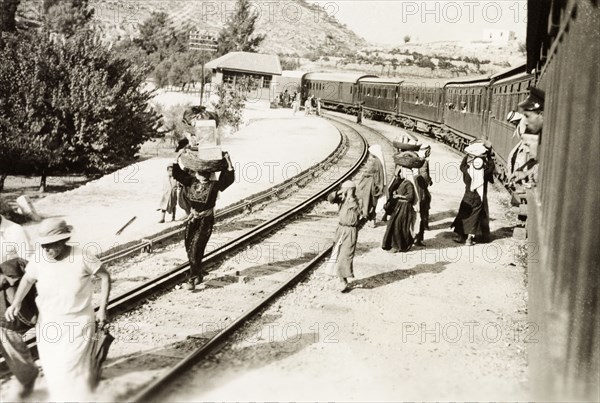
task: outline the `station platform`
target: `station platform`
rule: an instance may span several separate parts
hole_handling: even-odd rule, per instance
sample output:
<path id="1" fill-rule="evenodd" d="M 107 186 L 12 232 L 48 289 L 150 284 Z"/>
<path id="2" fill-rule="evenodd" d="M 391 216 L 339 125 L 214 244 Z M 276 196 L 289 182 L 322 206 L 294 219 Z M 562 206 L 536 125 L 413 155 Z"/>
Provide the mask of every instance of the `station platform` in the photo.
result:
<path id="1" fill-rule="evenodd" d="M 62 217 L 75 228 L 71 241 L 89 247 L 89 251 L 99 254 L 111 248 L 153 235 L 171 226 L 181 225 L 181 221 L 170 222 L 170 217 L 166 217 L 166 223 L 160 224 L 158 208 L 167 166 L 174 162 L 177 155 L 173 150 L 172 157 L 164 158 L 152 158 L 129 166 L 72 190 L 50 195 L 33 203 L 37 211 L 42 217 Z M 339 144 L 340 136 L 338 131 L 324 120 L 299 114 L 293 117 L 291 109 L 255 109 L 249 111 L 249 124 L 238 131 L 222 139 L 223 150 L 229 152 L 236 171 L 236 180 L 227 190 L 219 194 L 216 209 L 222 208 L 281 183 L 325 159 Z M 33 243 L 37 234 L 37 224 L 25 226 Z M 133 217 L 137 218 L 119 235 L 114 234 Z M 177 215 L 178 220 L 185 216 L 185 212 L 178 208 Z"/>

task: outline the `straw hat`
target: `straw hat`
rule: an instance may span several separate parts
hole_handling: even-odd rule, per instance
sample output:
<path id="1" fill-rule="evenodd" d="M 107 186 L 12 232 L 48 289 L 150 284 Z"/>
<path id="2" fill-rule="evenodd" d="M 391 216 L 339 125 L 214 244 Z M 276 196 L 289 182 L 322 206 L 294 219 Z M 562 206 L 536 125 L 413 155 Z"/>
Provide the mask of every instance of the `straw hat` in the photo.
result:
<path id="1" fill-rule="evenodd" d="M 73 227 L 66 224 L 65 220 L 57 218 L 50 218 L 43 221 L 40 226 L 38 230 L 38 241 L 41 245 L 45 245 L 53 243 L 70 238 L 72 234 Z"/>

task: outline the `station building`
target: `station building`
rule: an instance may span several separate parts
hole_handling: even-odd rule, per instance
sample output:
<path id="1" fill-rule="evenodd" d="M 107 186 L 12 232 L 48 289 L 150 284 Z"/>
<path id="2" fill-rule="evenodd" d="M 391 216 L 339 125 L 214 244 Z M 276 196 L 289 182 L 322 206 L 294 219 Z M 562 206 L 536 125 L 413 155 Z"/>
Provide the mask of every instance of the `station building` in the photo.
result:
<path id="1" fill-rule="evenodd" d="M 275 77 L 281 76 L 282 72 L 279 57 L 275 55 L 245 52 L 231 52 L 207 63 L 205 67 L 212 70 L 212 83 L 218 85 L 224 83 L 235 85 L 237 80 L 241 77 L 251 77 L 255 79 L 254 95 L 259 99 L 269 100 L 271 84 Z"/>

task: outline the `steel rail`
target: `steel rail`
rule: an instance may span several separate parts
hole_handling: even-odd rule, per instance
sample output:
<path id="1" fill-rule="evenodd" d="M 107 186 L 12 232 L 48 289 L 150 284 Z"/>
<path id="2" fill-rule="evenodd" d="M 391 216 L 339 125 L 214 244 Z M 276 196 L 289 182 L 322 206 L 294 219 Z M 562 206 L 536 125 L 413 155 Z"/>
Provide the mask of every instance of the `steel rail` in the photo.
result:
<path id="1" fill-rule="evenodd" d="M 137 402 L 144 402 L 153 400 L 164 387 L 182 374 L 191 367 L 206 357 L 222 344 L 237 330 L 241 328 L 244 324 L 285 291 L 289 289 L 307 274 L 331 252 L 333 245 L 331 245 L 320 253 L 289 279 L 282 284 L 275 290 L 251 308 L 214 336 L 206 343 L 186 356 L 166 373 L 155 380 L 135 395 L 130 401 Z M 368 155 L 367 142 L 361 134 L 345 122 L 331 119 L 338 124 L 343 125 L 359 134 L 363 140 L 363 152 L 360 159 L 360 163 L 356 164 L 338 180 L 303 203 L 298 208 L 305 204 L 313 204 L 350 177 L 362 164 Z M 370 131 L 378 133 L 374 130 L 369 128 Z"/>
<path id="2" fill-rule="evenodd" d="M 318 177 L 318 173 L 327 169 L 344 155 L 349 146 L 344 136 L 340 136 L 340 140 L 335 150 L 331 153 L 322 161 L 280 184 L 244 199 L 222 209 L 217 210 L 215 216 L 216 221 L 227 218 L 251 209 L 253 205 L 259 205 L 288 190 L 298 183 L 313 177 Z M 99 257 L 103 263 L 107 263 L 124 258 L 134 253 L 153 247 L 154 244 L 163 242 L 173 237 L 180 235 L 184 232 L 184 223 L 169 231 L 157 234 L 149 239 L 143 239 L 132 245 L 110 250 Z"/>
<path id="3" fill-rule="evenodd" d="M 359 134 L 362 141 L 362 153 L 349 170 L 339 179 L 298 205 L 294 206 L 278 216 L 253 228 L 239 237 L 206 254 L 201 263 L 205 265 L 209 265 L 223 258 L 228 254 L 260 237 L 265 235 L 287 220 L 311 206 L 327 195 L 329 192 L 355 173 L 365 161 L 368 155 L 367 142 L 364 137 Z M 145 298 L 175 283 L 185 276 L 189 266 L 189 261 L 170 270 L 110 299 L 107 305 L 107 310 L 110 315 L 117 314 L 140 302 Z M 37 357 L 37 345 L 34 335 L 26 340 L 27 345 L 33 355 Z M 343 125 L 358 133 L 358 132 L 342 121 L 336 123 Z M 349 141 L 346 135 L 342 137 L 345 143 Z M 345 144 L 344 153 L 349 148 L 349 144 Z M 0 365 L 5 363 L 1 360 Z M 96 312 L 99 307 L 95 307 Z"/>
<path id="4" fill-rule="evenodd" d="M 155 396 L 169 383 L 184 373 L 191 367 L 206 357 L 229 338 L 235 331 L 239 329 L 249 320 L 285 291 L 289 289 L 313 269 L 325 257 L 331 252 L 333 245 L 331 245 L 320 253 L 303 267 L 302 269 L 278 288 L 213 337 L 204 345 L 191 353 L 173 367 L 166 373 L 136 394 L 130 401 L 137 402 L 143 402 L 152 401 Z"/>

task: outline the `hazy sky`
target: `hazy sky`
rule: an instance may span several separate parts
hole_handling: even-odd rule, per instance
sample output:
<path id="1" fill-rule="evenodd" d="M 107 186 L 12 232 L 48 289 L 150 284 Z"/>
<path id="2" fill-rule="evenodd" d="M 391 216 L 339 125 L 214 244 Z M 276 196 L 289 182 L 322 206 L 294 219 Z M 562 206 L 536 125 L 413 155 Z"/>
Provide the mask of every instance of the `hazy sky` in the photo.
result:
<path id="1" fill-rule="evenodd" d="M 326 8 L 329 14 L 333 14 L 340 22 L 344 23 L 356 33 L 370 42 L 392 44 L 402 43 L 404 35 L 409 35 L 423 42 L 450 40 L 480 40 L 484 29 L 508 29 L 514 31 L 519 41 L 525 39 L 526 21 L 526 0 L 469 1 L 419 0 L 344 0 L 323 1 L 308 0 L 309 2 L 318 3 Z"/>

